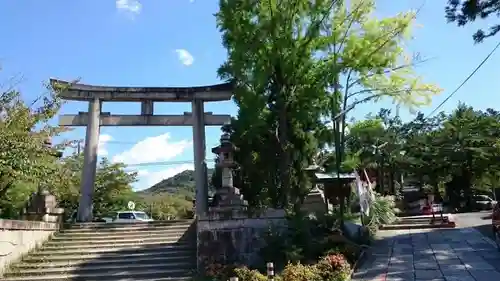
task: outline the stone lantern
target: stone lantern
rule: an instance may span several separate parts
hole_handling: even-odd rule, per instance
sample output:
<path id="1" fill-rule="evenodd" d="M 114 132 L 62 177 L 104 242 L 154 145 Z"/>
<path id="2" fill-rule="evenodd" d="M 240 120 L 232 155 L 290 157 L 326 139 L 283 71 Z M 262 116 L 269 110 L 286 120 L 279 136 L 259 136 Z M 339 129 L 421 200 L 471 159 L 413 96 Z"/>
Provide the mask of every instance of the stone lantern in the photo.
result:
<path id="1" fill-rule="evenodd" d="M 28 200 L 22 212 L 22 215 L 25 220 L 39 221 L 52 222 L 61 222 L 63 218 L 64 210 L 63 208 L 59 208 L 57 202 L 56 197 L 46 190 L 45 186 L 39 184 L 36 192 L 33 193 Z M 52 156 L 57 158 L 61 158 L 63 153 L 52 148 L 52 141 L 50 137 L 49 137 L 44 140 L 44 146 L 49 149 Z"/>
<path id="2" fill-rule="evenodd" d="M 216 190 L 214 198 L 215 202 L 215 206 L 209 208 L 209 214 L 212 216 L 217 216 L 222 218 L 226 218 L 238 216 L 244 211 L 246 210 L 247 202 L 245 201 L 240 193 L 239 189 L 233 186 L 233 171 L 237 166 L 233 157 L 237 148 L 231 143 L 229 134 L 224 133 L 221 137 L 219 146 L 212 148 L 212 153 L 219 155 L 219 160 L 216 164 L 216 167 L 221 169 L 222 175 L 222 186 Z"/>
<path id="3" fill-rule="evenodd" d="M 56 199 L 54 195 L 50 194 L 47 190 L 42 189 L 37 192 L 33 193 L 30 198 L 24 211 L 24 219 L 27 220 L 39 221 L 52 222 L 61 222 L 64 213 L 64 209 L 58 208 Z"/>

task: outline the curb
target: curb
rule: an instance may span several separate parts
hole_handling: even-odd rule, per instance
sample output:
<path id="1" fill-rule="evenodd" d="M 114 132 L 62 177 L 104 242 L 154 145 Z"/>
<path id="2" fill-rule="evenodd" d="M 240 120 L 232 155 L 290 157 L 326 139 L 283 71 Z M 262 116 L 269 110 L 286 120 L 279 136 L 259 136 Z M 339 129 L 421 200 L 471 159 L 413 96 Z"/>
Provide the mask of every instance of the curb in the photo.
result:
<path id="1" fill-rule="evenodd" d="M 417 229 L 442 229 L 455 228 L 456 226 L 455 222 L 449 222 L 451 223 L 443 224 L 432 224 L 412 225 L 383 225 L 379 228 L 382 230 L 396 230 Z"/>

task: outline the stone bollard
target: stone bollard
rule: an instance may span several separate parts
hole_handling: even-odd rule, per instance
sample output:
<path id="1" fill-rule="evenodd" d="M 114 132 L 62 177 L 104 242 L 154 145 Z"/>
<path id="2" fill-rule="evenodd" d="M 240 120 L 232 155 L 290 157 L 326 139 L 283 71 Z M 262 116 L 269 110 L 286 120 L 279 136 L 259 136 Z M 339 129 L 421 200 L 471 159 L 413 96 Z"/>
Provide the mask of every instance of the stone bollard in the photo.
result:
<path id="1" fill-rule="evenodd" d="M 272 262 L 268 262 L 267 265 L 267 277 L 269 281 L 274 281 L 274 264 Z"/>

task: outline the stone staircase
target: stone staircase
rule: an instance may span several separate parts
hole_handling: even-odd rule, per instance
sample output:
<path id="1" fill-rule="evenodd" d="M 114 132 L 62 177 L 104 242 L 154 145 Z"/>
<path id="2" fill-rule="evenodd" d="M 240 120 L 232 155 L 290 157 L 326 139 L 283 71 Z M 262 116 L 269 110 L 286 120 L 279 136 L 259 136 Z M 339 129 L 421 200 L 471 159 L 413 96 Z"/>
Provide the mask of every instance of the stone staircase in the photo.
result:
<path id="1" fill-rule="evenodd" d="M 19 263 L 12 265 L 0 280 L 9 281 L 19 280 L 32 281 L 84 280 L 89 281 L 97 280 L 102 281 L 123 281 L 134 280 L 138 281 L 169 280 L 175 281 L 190 280 L 196 268 L 196 232 L 194 223 L 191 219 L 181 221 L 158 221 L 147 223 L 126 224 L 122 223 L 94 223 L 76 224 L 62 230 L 40 248 L 25 256 Z"/>

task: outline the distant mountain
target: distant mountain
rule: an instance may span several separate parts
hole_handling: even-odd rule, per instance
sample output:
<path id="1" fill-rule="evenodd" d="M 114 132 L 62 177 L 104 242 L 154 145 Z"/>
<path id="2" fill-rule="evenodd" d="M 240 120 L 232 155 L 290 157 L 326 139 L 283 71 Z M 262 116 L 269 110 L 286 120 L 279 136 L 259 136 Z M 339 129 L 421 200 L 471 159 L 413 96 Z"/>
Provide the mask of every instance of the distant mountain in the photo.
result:
<path id="1" fill-rule="evenodd" d="M 186 170 L 171 177 L 163 180 L 154 185 L 147 189 L 143 190 L 137 193 L 146 195 L 150 195 L 162 193 L 168 193 L 173 194 L 184 195 L 194 197 L 195 193 L 195 187 L 194 170 Z M 208 169 L 207 174 L 209 181 L 209 187 L 211 184 L 210 180 L 214 169 Z"/>

